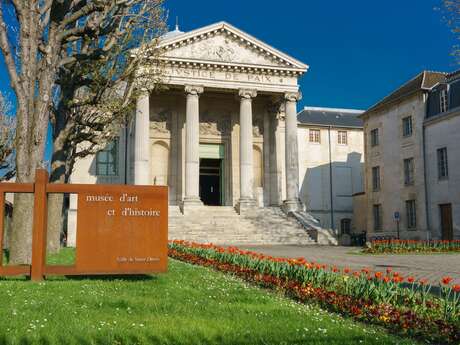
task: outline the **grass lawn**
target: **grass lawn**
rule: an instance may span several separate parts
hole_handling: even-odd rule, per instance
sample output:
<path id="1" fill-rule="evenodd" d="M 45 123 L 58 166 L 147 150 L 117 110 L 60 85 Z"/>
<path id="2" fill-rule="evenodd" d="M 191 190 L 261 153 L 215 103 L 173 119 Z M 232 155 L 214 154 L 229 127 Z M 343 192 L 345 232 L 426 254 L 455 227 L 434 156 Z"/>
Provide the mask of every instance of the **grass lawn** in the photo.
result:
<path id="1" fill-rule="evenodd" d="M 412 340 L 398 338 L 378 328 L 361 324 L 324 311 L 315 306 L 302 305 L 271 292 L 253 287 L 233 277 L 204 268 L 170 260 L 169 273 L 157 276 L 148 276 L 109 278 L 101 277 L 92 279 L 55 277 L 41 283 L 34 283 L 20 279 L 0 279 L 0 344 L 287 344 L 414 344 Z M 71 262 L 72 252 L 64 251 L 60 257 L 51 259 L 54 263 Z"/>

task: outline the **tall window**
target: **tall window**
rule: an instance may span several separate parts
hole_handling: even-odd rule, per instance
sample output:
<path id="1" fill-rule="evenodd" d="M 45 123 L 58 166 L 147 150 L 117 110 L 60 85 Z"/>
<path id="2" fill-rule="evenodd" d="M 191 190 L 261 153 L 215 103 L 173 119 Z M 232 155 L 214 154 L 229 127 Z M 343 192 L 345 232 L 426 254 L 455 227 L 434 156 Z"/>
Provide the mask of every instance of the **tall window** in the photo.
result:
<path id="1" fill-rule="evenodd" d="M 381 206 L 380 204 L 377 204 L 373 205 L 373 215 L 374 229 L 375 231 L 379 231 L 382 230 L 382 215 Z"/>
<path id="2" fill-rule="evenodd" d="M 437 154 L 438 172 L 438 179 L 444 179 L 448 178 L 448 165 L 447 148 L 445 147 L 437 150 Z"/>
<path id="3" fill-rule="evenodd" d="M 440 92 L 440 112 L 446 112 L 448 109 L 448 93 L 447 89 L 442 89 Z"/>
<path id="4" fill-rule="evenodd" d="M 406 137 L 411 136 L 412 134 L 412 118 L 413 117 L 409 116 L 402 119 L 403 131 L 403 136 Z"/>
<path id="5" fill-rule="evenodd" d="M 407 228 L 410 229 L 415 229 L 416 227 L 416 201 L 414 200 L 410 200 L 406 201 L 406 210 L 407 224 Z"/>
<path id="6" fill-rule="evenodd" d="M 316 143 L 320 143 L 320 130 L 318 129 L 310 129 L 309 132 L 309 141 L 312 142 Z"/>
<path id="7" fill-rule="evenodd" d="M 409 159 L 404 159 L 404 183 L 406 186 L 409 185 L 413 185 L 414 183 L 414 159 L 412 158 L 407 158 Z"/>
<path id="8" fill-rule="evenodd" d="M 379 135 L 378 128 L 371 130 L 370 134 L 371 136 L 371 146 L 373 147 L 379 145 Z"/>
<path id="9" fill-rule="evenodd" d="M 118 173 L 118 139 L 115 139 L 114 141 L 106 145 L 107 146 L 96 154 L 96 174 L 100 176 L 116 176 Z"/>
<path id="10" fill-rule="evenodd" d="M 380 167 L 378 166 L 372 168 L 372 175 L 373 191 L 377 191 L 380 190 Z"/>
<path id="11" fill-rule="evenodd" d="M 343 218 L 345 219 L 341 219 L 341 233 L 344 234 L 350 234 L 351 226 L 351 220 L 348 218 Z"/>
<path id="12" fill-rule="evenodd" d="M 347 131 L 338 131 L 338 144 L 345 145 L 347 145 Z"/>

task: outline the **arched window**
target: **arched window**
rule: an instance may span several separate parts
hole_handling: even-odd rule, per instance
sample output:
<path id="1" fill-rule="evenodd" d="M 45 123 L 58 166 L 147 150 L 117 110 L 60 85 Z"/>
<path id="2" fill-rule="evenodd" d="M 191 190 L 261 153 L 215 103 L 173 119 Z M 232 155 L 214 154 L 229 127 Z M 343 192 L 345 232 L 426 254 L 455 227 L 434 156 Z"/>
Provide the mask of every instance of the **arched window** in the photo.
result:
<path id="1" fill-rule="evenodd" d="M 351 230 L 351 219 L 345 218 L 346 219 L 341 219 L 341 234 L 350 234 Z"/>
<path id="2" fill-rule="evenodd" d="M 153 144 L 152 150 L 152 177 L 153 181 L 152 181 L 154 185 L 164 185 L 164 186 L 168 185 L 169 160 L 169 147 L 164 141 L 158 141 Z"/>

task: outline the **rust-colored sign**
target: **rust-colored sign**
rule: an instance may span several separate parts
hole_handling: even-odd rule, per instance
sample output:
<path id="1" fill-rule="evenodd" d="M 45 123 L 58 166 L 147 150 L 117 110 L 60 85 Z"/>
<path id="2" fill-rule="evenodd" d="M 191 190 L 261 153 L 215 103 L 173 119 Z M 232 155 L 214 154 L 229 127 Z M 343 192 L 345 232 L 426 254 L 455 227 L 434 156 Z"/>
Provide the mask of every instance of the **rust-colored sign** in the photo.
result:
<path id="1" fill-rule="evenodd" d="M 77 249 L 76 266 L 79 271 L 90 272 L 107 272 L 124 273 L 162 271 L 166 271 L 167 243 L 167 188 L 128 186 L 108 186 L 103 186 L 102 188 L 79 194 L 78 199 L 77 228 Z"/>
<path id="2" fill-rule="evenodd" d="M 32 248 L 32 264 L 21 266 L 2 266 L 2 258 L 0 254 L 0 275 L 30 275 L 33 280 L 41 280 L 46 275 L 56 274 L 64 275 L 103 274 L 135 274 L 165 272 L 167 268 L 168 188 L 159 186 L 96 185 L 70 184 L 48 184 L 48 173 L 44 170 L 37 170 L 35 184 L 0 183 L 0 219 L 3 219 L 4 197 L 6 192 L 34 193 L 34 218 Z M 78 193 L 76 263 L 72 266 L 46 265 L 47 193 Z M 0 222 L 0 248 L 3 248 L 3 222 Z"/>

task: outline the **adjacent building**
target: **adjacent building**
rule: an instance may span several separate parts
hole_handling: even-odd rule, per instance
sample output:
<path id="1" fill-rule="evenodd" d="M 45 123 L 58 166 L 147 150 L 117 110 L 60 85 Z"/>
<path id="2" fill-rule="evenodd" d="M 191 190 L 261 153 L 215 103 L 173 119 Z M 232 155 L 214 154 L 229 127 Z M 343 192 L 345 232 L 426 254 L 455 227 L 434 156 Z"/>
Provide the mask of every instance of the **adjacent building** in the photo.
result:
<path id="1" fill-rule="evenodd" d="M 439 239 L 460 239 L 460 150 L 459 146 L 460 138 L 460 71 L 449 75 L 432 89 L 428 96 L 426 118 L 424 122 L 425 138 L 425 155 L 428 215 L 427 221 L 431 230 L 431 237 Z"/>
<path id="2" fill-rule="evenodd" d="M 341 234 L 349 234 L 355 230 L 361 231 L 365 229 L 357 229 L 353 221 L 353 195 L 364 191 L 363 179 L 364 151 L 363 128 L 363 122 L 358 116 L 364 112 L 360 110 L 327 108 L 317 107 L 305 107 L 298 115 L 299 166 L 300 186 L 300 197 L 308 212 L 320 221 L 322 227 L 332 229 Z"/>
<path id="3" fill-rule="evenodd" d="M 365 160 L 365 180 L 367 224 L 368 238 L 395 237 L 414 239 L 445 239 L 460 238 L 460 213 L 459 205 L 460 186 L 458 173 L 460 152 L 457 146 L 460 127 L 459 111 L 460 99 L 458 72 L 450 75 L 438 72 L 424 71 L 393 92 L 361 115 L 364 122 Z"/>

